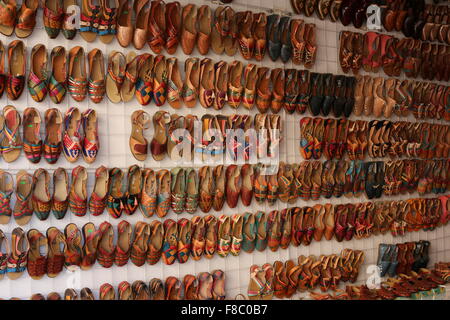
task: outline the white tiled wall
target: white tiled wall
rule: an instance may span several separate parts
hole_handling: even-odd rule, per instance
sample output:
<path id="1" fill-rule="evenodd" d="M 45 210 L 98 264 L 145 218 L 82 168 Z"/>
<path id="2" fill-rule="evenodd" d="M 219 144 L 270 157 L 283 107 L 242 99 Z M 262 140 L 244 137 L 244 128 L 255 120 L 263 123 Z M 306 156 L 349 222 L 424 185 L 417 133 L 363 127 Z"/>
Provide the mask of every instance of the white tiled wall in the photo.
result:
<path id="1" fill-rule="evenodd" d="M 418 232 L 394 239 L 391 235 L 373 237 L 368 239 L 339 243 L 334 240 L 330 241 L 314 242 L 308 247 L 291 248 L 274 253 L 270 252 L 248 254 L 243 251 L 239 257 L 229 256 L 225 259 L 217 256 L 211 260 L 203 259 L 197 262 L 190 260 L 183 265 L 176 263 L 169 267 L 161 262 L 154 266 L 135 267 L 131 262 L 122 268 L 114 267 L 106 270 L 97 264 L 89 271 L 84 271 L 73 274 L 65 271 L 54 279 L 45 278 L 37 281 L 33 280 L 26 274 L 17 280 L 11 281 L 5 277 L 0 283 L 0 298 L 18 297 L 26 299 L 33 293 L 41 293 L 45 295 L 53 291 L 62 294 L 67 287 L 78 289 L 89 286 L 97 297 L 99 286 L 107 281 L 116 287 L 121 281 L 149 280 L 154 277 L 163 278 L 170 276 L 182 277 L 189 273 L 196 274 L 203 271 L 211 271 L 218 268 L 226 271 L 227 281 L 227 296 L 232 299 L 239 293 L 245 294 L 249 278 L 249 267 L 253 264 L 272 263 L 277 260 L 297 259 L 299 255 L 314 255 L 338 253 L 344 248 L 365 250 L 366 258 L 360 278 L 362 282 L 367 276 L 364 271 L 366 266 L 376 262 L 378 245 L 382 242 L 393 243 L 426 239 L 431 241 L 431 263 L 438 261 L 450 261 L 450 225 L 431 232 Z M 94 180 L 93 174 L 97 166 L 119 167 L 125 170 L 131 165 L 136 163 L 142 166 L 154 168 L 170 168 L 175 165 L 168 160 L 156 163 L 151 156 L 143 163 L 138 163 L 130 153 L 128 145 L 130 127 L 130 116 L 135 110 L 144 109 L 152 116 L 159 109 L 153 105 L 142 107 L 134 100 L 126 104 L 111 104 L 106 97 L 101 104 L 95 105 L 88 99 L 78 104 L 67 95 L 64 102 L 57 106 L 63 113 L 71 106 L 77 106 L 82 111 L 88 108 L 93 108 L 98 111 L 101 149 L 96 162 L 88 166 L 81 160 L 74 164 L 68 163 L 62 156 L 56 166 L 49 165 L 43 160 L 37 165 L 33 165 L 22 156 L 19 160 L 11 164 L 0 161 L 0 167 L 14 174 L 20 169 L 26 169 L 32 174 L 39 166 L 48 169 L 51 175 L 58 165 L 69 169 L 79 165 L 85 165 L 89 171 L 89 193 L 92 189 Z M 306 21 L 317 23 L 318 56 L 313 71 L 321 72 L 342 73 L 338 64 L 338 32 L 345 28 L 338 23 L 303 17 Z M 49 53 L 54 46 L 62 45 L 69 49 L 77 45 L 83 46 L 87 52 L 97 47 L 105 53 L 105 62 L 109 53 L 115 49 L 127 54 L 132 48 L 123 49 L 117 42 L 107 45 L 97 40 L 93 43 L 87 43 L 79 35 L 72 41 L 67 40 L 61 35 L 56 39 L 52 40 L 48 38 L 42 26 L 42 10 L 38 15 L 38 24 L 33 34 L 25 41 L 29 57 L 32 47 L 39 43 L 46 44 Z M 281 161 L 298 162 L 302 160 L 298 151 L 300 115 L 286 115 L 283 110 L 281 114 L 284 120 L 284 140 L 281 145 Z M 88 215 L 80 218 L 68 213 L 63 220 L 58 221 L 52 216 L 46 221 L 39 221 L 35 216 L 24 231 L 34 228 L 44 232 L 52 225 L 62 229 L 69 223 L 74 222 L 81 228 L 86 222 L 92 222 L 97 226 L 106 219 L 115 226 L 121 221 L 112 219 L 106 212 L 98 218 Z M 291 12 L 289 0 L 234 0 L 232 6 L 237 11 L 249 9 L 253 11 L 274 9 Z M 27 107 L 37 107 L 42 116 L 46 109 L 54 106 L 48 97 L 43 103 L 35 103 L 26 90 L 18 101 L 7 101 L 6 92 L 0 102 L 0 107 L 12 103 L 21 113 Z M 246 208 L 239 204 L 238 208 L 231 210 L 226 207 L 223 211 L 227 214 L 263 211 L 267 212 L 273 208 L 261 206 L 255 203 L 251 208 Z M 200 116 L 208 112 L 215 114 L 220 113 L 214 110 L 205 110 L 198 104 L 195 108 L 176 110 L 180 114 L 194 113 Z M 296 68 L 290 63 L 284 65 L 280 62 L 273 63 L 267 56 L 259 65 L 272 67 Z M 230 62 L 234 59 L 243 60 L 239 53 L 234 57 L 215 55 L 211 50 L 209 57 L 215 61 L 223 59 Z M 133 224 L 144 219 L 139 211 L 132 216 L 122 217 Z M 180 60 L 180 70 L 184 70 L 183 63 L 187 57 L 179 47 L 176 55 Z M 331 199 L 334 204 L 363 201 L 367 199 Z M 12 220 L 9 225 L 0 227 L 8 235 L 16 225 Z M 5 46 L 15 38 L 0 35 L 0 39 Z M 190 0 L 198 5 L 209 3 L 214 9 L 218 4 L 200 0 Z M 313 201 L 305 202 L 300 200 L 294 205 L 301 206 L 314 205 Z M 233 114 L 233 110 L 227 106 L 221 111 L 227 115 Z M 256 109 L 251 111 L 241 108 L 237 112 L 256 114 Z M 175 113 L 167 104 L 160 109 Z M 153 132 L 151 127 L 146 134 L 150 142 Z M 176 215 L 172 212 L 166 217 L 176 219 Z M 282 209 L 286 205 L 279 203 L 275 208 Z M 189 1 L 181 0 L 181 4 L 185 5 Z M 142 52 L 150 52 L 147 46 Z M 195 50 L 193 55 L 201 57 Z M 191 218 L 185 213 L 182 217 Z M 399 119 L 394 115 L 393 120 Z"/>

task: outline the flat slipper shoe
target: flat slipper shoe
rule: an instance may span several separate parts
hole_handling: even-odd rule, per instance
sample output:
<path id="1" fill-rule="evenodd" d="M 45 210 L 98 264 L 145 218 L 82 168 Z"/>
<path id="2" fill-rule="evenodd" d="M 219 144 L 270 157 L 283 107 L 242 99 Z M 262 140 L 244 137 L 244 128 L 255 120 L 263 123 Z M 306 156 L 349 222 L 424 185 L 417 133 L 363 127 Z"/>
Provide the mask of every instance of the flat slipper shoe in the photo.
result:
<path id="1" fill-rule="evenodd" d="M 146 217 L 150 217 L 154 215 L 156 211 L 157 199 L 157 188 L 156 175 L 154 171 L 150 169 L 144 169 L 143 174 L 143 183 L 142 192 L 140 200 L 140 207 L 142 214 Z"/>
<path id="2" fill-rule="evenodd" d="M 113 265 L 114 259 L 115 250 L 114 239 L 114 231 L 113 227 L 110 223 L 105 221 L 99 227 L 99 238 L 98 247 L 97 260 L 100 265 L 105 268 L 109 268 Z"/>
<path id="3" fill-rule="evenodd" d="M 224 106 L 227 101 L 228 80 L 229 78 L 229 67 L 227 63 L 222 60 L 214 65 L 215 74 L 214 78 L 215 86 L 215 92 L 214 109 L 221 110 Z"/>
<path id="4" fill-rule="evenodd" d="M 53 103 L 57 104 L 61 103 L 64 99 L 67 91 L 67 62 L 66 51 L 64 47 L 58 46 L 53 49 L 51 53 L 51 59 L 52 69 L 48 84 L 48 88 L 49 96 Z"/>
<path id="5" fill-rule="evenodd" d="M 140 50 L 146 45 L 148 36 L 148 32 L 149 17 L 150 11 L 148 7 L 149 0 L 139 0 L 134 2 L 133 7 L 135 15 L 135 20 L 133 38 L 133 44 L 136 49 Z M 119 38 L 123 38 L 119 35 L 121 35 L 122 23 L 120 19 L 124 16 L 120 15 L 119 18 L 118 30 L 119 34 L 118 33 Z M 132 17 L 128 17 L 130 26 L 131 24 Z M 129 11 L 128 11 L 128 16 L 133 14 Z M 132 28 L 131 26 L 128 28 Z M 119 39 L 119 43 L 121 42 Z"/>
<path id="6" fill-rule="evenodd" d="M 182 294 L 183 292 L 182 283 L 178 278 L 171 276 L 166 279 L 165 284 L 165 300 L 182 300 Z"/>
<path id="7" fill-rule="evenodd" d="M 0 29 L 0 33 L 1 33 L 6 36 L 11 36 L 14 31 L 14 29 L 16 25 L 16 21 L 18 13 L 17 12 L 17 4 L 15 0 L 2 0 L 1 3 L 0 16 L 2 17 L 0 20 L 1 24 Z"/>
<path id="8" fill-rule="evenodd" d="M 156 278 L 154 278 L 150 280 L 149 285 L 150 295 L 152 300 L 165 300 L 165 295 L 164 286 L 161 280 Z"/>
<path id="9" fill-rule="evenodd" d="M 280 23 L 280 16 L 276 14 L 272 14 L 267 17 L 267 27 L 266 31 L 267 37 L 267 49 L 269 56 L 272 61 L 277 61 L 280 56 L 281 52 L 281 45 L 282 47 L 280 36 L 280 31 L 279 27 Z M 291 33 L 292 36 L 292 30 Z"/>
<path id="10" fill-rule="evenodd" d="M 242 84 L 242 79 L 244 72 L 244 66 L 241 62 L 237 61 L 233 61 L 230 66 L 229 72 L 228 91 L 228 104 L 232 107 L 236 109 L 239 107 L 242 100 L 242 96 L 244 88 Z"/>
<path id="11" fill-rule="evenodd" d="M 174 58 L 170 58 L 166 60 L 167 76 L 167 100 L 170 106 L 175 109 L 180 109 L 182 105 L 181 92 L 182 92 L 183 84 L 180 73 L 178 65 L 178 59 Z"/>
<path id="12" fill-rule="evenodd" d="M 109 54 L 108 60 L 108 71 L 106 79 L 106 91 L 107 95 L 111 102 L 118 103 L 122 101 L 121 94 L 121 88 L 125 78 L 126 60 L 125 56 L 121 52 L 114 51 Z"/>
<path id="13" fill-rule="evenodd" d="M 90 98 L 92 102 L 96 103 L 100 103 L 102 101 L 106 91 L 106 86 L 105 73 L 104 60 L 102 51 L 98 49 L 93 49 L 88 55 L 89 68 L 88 87 L 88 93 Z"/>
<path id="14" fill-rule="evenodd" d="M 205 224 L 207 219 L 199 216 L 195 216 L 192 220 L 192 233 L 191 254 L 191 258 L 196 261 L 200 260 L 205 252 L 206 246 L 206 232 L 207 232 Z M 206 257 L 210 258 L 215 252 L 216 240 L 214 243 L 214 247 L 213 251 L 208 252 L 209 256 Z M 214 229 L 214 234 L 216 231 Z M 217 227 L 217 222 L 216 225 Z"/>
<path id="15" fill-rule="evenodd" d="M 63 0 L 62 14 L 62 16 L 63 14 L 61 31 L 63 35 L 66 39 L 71 40 L 76 36 L 77 32 L 77 30 L 74 25 L 75 25 L 75 21 L 74 15 L 75 17 L 76 11 L 75 6 L 77 6 L 77 0 Z"/>
<path id="16" fill-rule="evenodd" d="M 22 229 L 18 227 L 11 231 L 11 252 L 8 258 L 7 265 L 7 275 L 10 280 L 15 280 L 19 278 L 25 270 L 27 266 L 27 258 L 28 252 L 30 247 L 28 239 L 26 235 Z"/>
<path id="17" fill-rule="evenodd" d="M 88 203 L 89 210 L 92 215 L 96 216 L 101 215 L 104 211 L 106 207 L 106 203 L 108 190 L 109 180 L 109 172 L 107 168 L 103 166 L 101 166 L 95 170 L 95 181 L 94 188 L 90 196 Z"/>
<path id="18" fill-rule="evenodd" d="M 40 135 L 40 130 L 41 118 L 39 112 L 34 108 L 26 108 L 23 115 L 23 136 L 24 140 L 23 144 L 24 152 L 28 160 L 33 163 L 39 163 L 41 159 L 41 155 L 43 150 L 43 146 L 42 141 Z"/>
<path id="19" fill-rule="evenodd" d="M 43 20 L 44 28 L 46 32 L 50 39 L 54 39 L 58 36 L 62 26 L 64 17 L 63 4 L 61 0 L 45 0 L 43 3 Z"/>
<path id="20" fill-rule="evenodd" d="M 237 12 L 237 25 L 239 30 L 238 35 L 239 49 L 243 58 L 247 60 L 251 59 L 253 57 L 255 45 L 255 40 L 253 36 L 252 28 L 253 24 L 253 15 L 251 11 L 247 11 L 243 12 Z"/>
<path id="21" fill-rule="evenodd" d="M 157 202 L 156 212 L 157 216 L 161 218 L 166 216 L 170 208 L 171 194 L 171 176 L 168 170 L 163 169 L 157 172 L 157 176 L 156 177 L 158 185 Z"/>
<path id="22" fill-rule="evenodd" d="M 213 298 L 212 289 L 214 280 L 211 274 L 207 272 L 203 272 L 198 275 L 198 280 L 199 284 L 198 289 L 198 300 L 212 300 Z"/>
<path id="23" fill-rule="evenodd" d="M 42 102 L 46 97 L 48 92 L 47 85 L 47 53 L 46 48 L 43 44 L 39 44 L 34 46 L 31 53 L 30 64 L 30 71 L 28 77 L 28 89 L 31 96 L 34 101 L 38 102 Z"/>
<path id="24" fill-rule="evenodd" d="M 110 284 L 109 283 L 105 283 L 101 285 L 99 291 L 99 296 L 100 300 L 116 300 L 116 295 L 114 287 Z"/>
<path id="25" fill-rule="evenodd" d="M 69 179 L 66 170 L 62 168 L 59 168 L 54 171 L 53 176 L 53 188 L 52 203 L 51 201 L 52 207 L 52 212 L 57 220 L 63 219 L 67 211 L 69 203 Z"/>
<path id="26" fill-rule="evenodd" d="M 198 284 L 199 286 L 198 280 L 195 276 L 188 274 L 184 276 L 183 280 L 184 296 L 184 300 L 198 300 Z"/>
<path id="27" fill-rule="evenodd" d="M 148 286 L 142 281 L 136 281 L 132 283 L 133 300 L 150 300 L 150 292 Z"/>
<path id="28" fill-rule="evenodd" d="M 135 85 L 138 79 L 139 71 L 140 70 L 139 65 L 139 59 L 136 55 L 134 51 L 130 51 L 126 57 L 127 63 L 124 80 L 123 84 L 121 88 L 121 98 L 124 103 L 128 102 L 132 100 L 135 95 L 136 89 Z"/>
<path id="29" fill-rule="evenodd" d="M 102 9 L 101 4 L 101 0 L 82 0 L 81 12 L 80 29 L 80 33 L 84 40 L 88 42 L 93 42 L 96 38 L 99 31 L 99 23 L 101 16 L 101 11 Z"/>
<path id="30" fill-rule="evenodd" d="M 175 1 L 167 4 L 164 10 L 165 11 L 166 27 L 167 38 L 166 39 L 165 45 L 167 53 L 173 55 L 177 50 L 179 39 L 178 41 L 181 31 L 181 25 L 182 21 L 181 12 L 181 7 L 179 2 Z"/>
<path id="31" fill-rule="evenodd" d="M 153 96 L 154 80 L 153 70 L 154 68 L 154 57 L 149 54 L 142 54 L 137 57 L 137 78 L 135 81 L 135 95 L 138 102 L 143 106 L 148 105 L 151 101 Z M 126 75 L 125 80 L 126 81 Z"/>
<path id="32" fill-rule="evenodd" d="M 167 97 L 167 66 L 165 57 L 161 55 L 155 56 L 154 65 L 154 70 L 153 74 L 154 76 L 153 95 L 153 99 L 157 107 L 164 105 L 166 101 Z"/>
<path id="33" fill-rule="evenodd" d="M 276 68 L 271 71 L 272 94 L 272 98 L 270 106 L 270 110 L 275 114 L 279 113 L 281 109 L 285 106 L 285 89 L 286 83 L 285 78 L 285 74 L 284 70 L 280 68 Z"/>
<path id="34" fill-rule="evenodd" d="M 138 161 L 142 161 L 146 160 L 148 152 L 148 142 L 144 135 L 144 130 L 149 128 L 150 121 L 149 116 L 146 112 L 141 110 L 138 110 L 132 113 L 131 119 L 132 125 L 132 130 L 130 136 L 129 143 L 130 149 L 133 155 Z"/>
<path id="35" fill-rule="evenodd" d="M 42 221 L 47 219 L 50 213 L 51 207 L 50 184 L 50 177 L 49 172 L 41 168 L 36 170 L 33 177 L 33 190 L 32 201 L 34 212 L 38 219 Z"/>
<path id="36" fill-rule="evenodd" d="M 221 270 L 213 270 L 211 274 L 213 278 L 212 292 L 212 296 L 213 300 L 225 300 L 226 296 L 226 292 L 225 285 L 226 281 L 225 277 L 225 273 Z"/>
<path id="37" fill-rule="evenodd" d="M 200 61 L 200 77 L 199 98 L 201 105 L 205 108 L 209 108 L 215 104 L 215 81 L 214 74 L 215 76 L 214 66 L 211 59 L 205 58 Z"/>
<path id="38" fill-rule="evenodd" d="M 305 48 L 306 44 L 304 36 L 305 36 L 305 22 L 301 19 L 292 19 L 290 25 L 290 34 L 292 46 L 292 62 L 297 65 L 300 65 L 304 63 L 305 52 Z"/>
<path id="39" fill-rule="evenodd" d="M 183 51 L 186 55 L 190 55 L 193 51 L 194 48 L 197 41 L 197 29 L 198 11 L 196 5 L 192 4 L 187 4 L 189 5 L 184 6 L 182 12 L 181 42 L 181 46 Z"/>
<path id="40" fill-rule="evenodd" d="M 136 1 L 133 3 L 128 2 L 130 1 L 125 1 L 121 0 L 123 1 L 119 1 L 119 5 L 117 13 L 117 30 L 116 37 L 120 45 L 125 48 L 132 42 L 135 30 L 135 27 L 137 30 L 138 20 L 142 21 L 142 18 L 138 18 L 139 12 L 140 11 L 136 11 L 136 22 L 134 26 L 132 23 L 132 18 L 133 14 L 132 9 L 132 4 L 135 9 L 137 7 L 140 1 Z"/>
<path id="41" fill-rule="evenodd" d="M 62 151 L 62 125 L 63 121 L 62 116 L 59 110 L 55 108 L 51 108 L 46 110 L 45 115 L 45 120 L 46 136 L 44 140 L 43 153 L 44 158 L 49 164 L 53 164 L 57 162 Z"/>
<path id="42" fill-rule="evenodd" d="M 321 110 L 321 106 L 323 105 L 324 96 L 323 92 L 324 88 L 324 81 L 325 75 L 317 73 L 311 73 L 311 75 L 310 79 L 311 83 L 310 110 L 313 116 L 317 116 L 319 115 Z"/>
<path id="43" fill-rule="evenodd" d="M 151 50 L 156 54 L 160 54 L 163 48 L 166 44 L 166 38 L 167 36 L 166 31 L 167 23 L 165 15 L 166 5 L 163 1 L 156 0 L 150 2 L 150 11 L 148 29 L 148 37 L 147 41 Z"/>
<path id="44" fill-rule="evenodd" d="M 183 218 L 178 221 L 178 242 L 177 255 L 177 259 L 179 263 L 185 263 L 189 259 L 191 244 L 191 233 L 192 225 L 191 221 L 185 218 Z"/>
<path id="45" fill-rule="evenodd" d="M 124 208 L 123 198 L 124 194 L 122 184 L 123 177 L 124 175 L 122 170 L 118 168 L 112 168 L 109 173 L 110 182 L 109 183 L 107 201 L 107 211 L 112 217 L 116 219 L 120 217 Z"/>
<path id="46" fill-rule="evenodd" d="M 175 261 L 177 257 L 179 236 L 178 232 L 177 223 L 171 219 L 169 219 L 164 221 L 164 238 L 162 250 L 162 261 L 167 265 L 172 265 Z"/>
<path id="47" fill-rule="evenodd" d="M 183 85 L 182 94 L 183 102 L 186 107 L 191 108 L 195 106 L 199 95 L 200 77 L 200 62 L 198 58 L 189 58 L 185 60 L 185 80 Z"/>
<path id="48" fill-rule="evenodd" d="M 63 152 L 66 158 L 69 162 L 73 163 L 78 160 L 81 153 L 81 136 L 80 132 L 81 124 L 81 120 L 82 116 L 78 108 L 71 107 L 67 111 L 65 115 L 64 120 L 65 131 L 63 137 Z"/>
<path id="49" fill-rule="evenodd" d="M 69 63 L 67 85 L 68 83 L 68 91 L 69 93 L 75 101 L 79 102 L 83 101 L 86 97 L 87 91 L 87 82 L 86 69 L 85 56 L 84 49 L 79 46 L 72 48 L 69 52 Z"/>
<path id="50" fill-rule="evenodd" d="M 235 214 L 231 216 L 231 242 L 230 253 L 235 256 L 237 256 L 240 254 L 242 241 L 243 240 L 242 236 L 243 220 L 243 216 L 239 214 Z"/>
<path id="51" fill-rule="evenodd" d="M 14 40 L 9 44 L 8 49 L 8 58 L 7 56 L 8 66 L 7 84 L 6 87 L 7 91 L 7 95 L 10 100 L 17 100 L 21 95 L 23 91 L 25 84 L 26 78 L 26 48 L 23 42 L 19 40 Z"/>
<path id="52" fill-rule="evenodd" d="M 171 170 L 171 207 L 174 212 L 178 214 L 182 213 L 184 211 L 186 202 L 186 188 L 185 184 L 186 180 L 186 171 L 182 168 L 177 167 Z"/>

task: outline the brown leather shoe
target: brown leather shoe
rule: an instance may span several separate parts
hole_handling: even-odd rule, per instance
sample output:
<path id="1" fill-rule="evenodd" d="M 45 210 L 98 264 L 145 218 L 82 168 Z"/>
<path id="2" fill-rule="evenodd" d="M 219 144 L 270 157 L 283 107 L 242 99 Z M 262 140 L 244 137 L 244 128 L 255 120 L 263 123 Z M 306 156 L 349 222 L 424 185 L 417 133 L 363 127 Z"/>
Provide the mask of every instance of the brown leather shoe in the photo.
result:
<path id="1" fill-rule="evenodd" d="M 167 53 L 172 54 L 176 52 L 178 46 L 180 31 L 181 33 L 181 9 L 179 1 L 175 1 L 167 4 L 165 8 L 166 28 L 167 37 L 165 45 Z"/>
<path id="2" fill-rule="evenodd" d="M 246 164 L 242 166 L 241 171 L 242 180 L 241 195 L 242 204 L 245 206 L 250 206 L 252 201 L 253 195 L 254 175 L 253 168 L 250 164 Z"/>
<path id="3" fill-rule="evenodd" d="M 183 51 L 186 55 L 190 55 L 195 47 L 197 36 L 197 7 L 193 4 L 189 4 L 184 7 L 182 13 L 182 23 L 181 40 L 181 44 Z"/>
<path id="4" fill-rule="evenodd" d="M 244 59 L 248 60 L 252 58 L 255 46 L 255 40 L 253 37 L 252 29 L 253 21 L 253 14 L 249 11 L 244 12 L 238 12 L 237 22 L 239 31 L 238 35 L 239 47 L 241 54 Z"/>
<path id="5" fill-rule="evenodd" d="M 150 10 L 147 7 L 149 0 L 136 0 L 134 3 L 135 19 L 136 19 L 134 32 L 133 37 L 133 43 L 136 49 L 140 50 L 144 47 L 147 41 L 148 33 L 148 27 Z"/>
<path id="6" fill-rule="evenodd" d="M 120 0 L 117 15 L 117 30 L 116 37 L 120 45 L 125 48 L 130 44 L 133 39 L 134 28 L 132 24 L 132 13 L 131 9 L 130 2 L 126 0 Z M 140 1 L 135 1 L 136 3 Z"/>
<path id="7" fill-rule="evenodd" d="M 164 1 L 160 0 L 153 0 L 151 2 L 149 19 L 148 26 L 148 37 L 147 41 L 152 51 L 157 54 L 161 53 L 163 48 L 166 44 L 166 21 L 164 13 L 165 11 L 165 5 Z"/>
<path id="8" fill-rule="evenodd" d="M 199 8 L 198 13 L 198 26 L 197 49 L 201 55 L 207 55 L 209 51 L 211 44 L 211 35 L 212 29 L 211 22 L 212 16 L 210 7 L 208 5 L 204 5 Z"/>
<path id="9" fill-rule="evenodd" d="M 231 165 L 227 167 L 226 174 L 226 199 L 227 203 L 230 208 L 234 208 L 236 207 L 238 202 L 241 189 L 240 182 L 240 172 L 238 166 L 234 165 Z"/>

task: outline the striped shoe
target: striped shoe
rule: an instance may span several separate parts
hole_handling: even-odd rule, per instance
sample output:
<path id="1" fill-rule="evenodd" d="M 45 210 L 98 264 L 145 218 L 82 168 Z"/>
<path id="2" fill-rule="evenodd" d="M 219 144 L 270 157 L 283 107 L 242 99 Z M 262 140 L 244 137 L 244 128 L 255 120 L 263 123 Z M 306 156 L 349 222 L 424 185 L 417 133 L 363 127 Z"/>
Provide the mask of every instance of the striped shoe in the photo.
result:
<path id="1" fill-rule="evenodd" d="M 81 117 L 80 111 L 76 107 L 72 107 L 65 113 L 64 123 L 66 129 L 63 136 L 63 152 L 65 156 L 68 161 L 73 163 L 79 158 L 81 151 L 81 145 L 80 143 L 81 139 L 80 135 Z"/>

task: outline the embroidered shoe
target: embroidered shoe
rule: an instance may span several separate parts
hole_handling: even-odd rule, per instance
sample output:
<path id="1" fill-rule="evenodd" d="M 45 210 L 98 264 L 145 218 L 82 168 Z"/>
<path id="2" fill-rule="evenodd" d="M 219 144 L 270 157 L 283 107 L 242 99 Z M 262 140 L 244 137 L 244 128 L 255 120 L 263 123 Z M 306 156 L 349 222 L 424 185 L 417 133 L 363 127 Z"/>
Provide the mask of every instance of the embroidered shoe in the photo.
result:
<path id="1" fill-rule="evenodd" d="M 14 190 L 14 181 L 12 175 L 9 173 L 0 169 L 0 224 L 8 224 L 12 215 L 12 211 L 10 202 L 12 194 Z M 0 273 L 1 275 L 1 269 Z M 0 267 L 1 268 L 1 264 Z"/>
<path id="2" fill-rule="evenodd" d="M 242 237 L 243 218 L 242 215 L 238 214 L 234 214 L 231 218 L 231 246 L 230 251 L 232 255 L 237 256 L 238 256 L 241 250 L 241 246 L 243 238 Z"/>
<path id="3" fill-rule="evenodd" d="M 164 240 L 162 250 L 162 259 L 165 264 L 169 265 L 173 264 L 176 259 L 178 250 L 178 234 L 177 223 L 171 219 L 167 219 L 169 220 L 164 221 Z"/>
<path id="4" fill-rule="evenodd" d="M 95 174 L 95 182 L 93 191 L 91 194 L 88 204 L 90 213 L 96 216 L 102 214 L 106 207 L 107 196 L 108 192 L 109 180 L 109 172 L 107 168 L 102 166 L 97 168 Z"/>
<path id="5" fill-rule="evenodd" d="M 186 177 L 185 173 L 186 173 L 185 169 L 181 168 L 175 168 L 171 170 L 171 207 L 174 212 L 178 214 L 182 213 L 184 211 L 186 202 Z"/>
<path id="6" fill-rule="evenodd" d="M 45 116 L 46 136 L 44 142 L 43 150 L 44 158 L 49 164 L 53 164 L 57 162 L 61 153 L 62 149 L 62 116 L 59 110 L 55 108 L 46 109 Z"/>
<path id="7" fill-rule="evenodd" d="M 142 177 L 142 173 L 139 166 L 134 165 L 129 168 L 127 176 L 127 191 L 123 199 L 124 212 L 128 215 L 132 215 L 136 211 L 139 206 L 140 199 L 141 193 Z"/>
<path id="8" fill-rule="evenodd" d="M 20 277 L 25 270 L 27 266 L 27 259 L 29 248 L 29 243 L 27 238 L 23 230 L 18 227 L 13 230 L 11 234 L 11 252 L 8 258 L 7 263 L 7 275 L 10 280 L 15 280 Z"/>
<path id="9" fill-rule="evenodd" d="M 231 222 L 230 217 L 227 216 L 222 214 L 218 219 L 219 220 L 218 225 L 218 232 L 217 236 L 218 236 L 217 252 L 221 257 L 225 257 L 229 254 L 231 247 Z"/>
<path id="10" fill-rule="evenodd" d="M 65 129 L 63 139 L 63 152 L 67 160 L 72 163 L 76 161 L 80 155 L 81 151 L 81 138 L 80 133 L 81 119 L 81 115 L 79 109 L 71 106 L 68 110 L 65 115 L 64 120 Z"/>
<path id="11" fill-rule="evenodd" d="M 50 181 L 50 177 L 48 172 L 44 169 L 40 168 L 41 169 L 36 170 L 33 177 L 33 193 L 32 200 L 34 211 L 39 220 L 46 220 L 50 214 L 51 206 L 51 200 L 49 186 Z"/>
<path id="12" fill-rule="evenodd" d="M 189 259 L 189 255 L 191 251 L 191 234 L 192 224 L 190 220 L 184 218 L 178 221 L 178 243 L 177 260 L 181 263 L 185 263 Z"/>
<path id="13" fill-rule="evenodd" d="M 196 261 L 200 260 L 204 252 L 206 243 L 205 240 L 205 218 L 199 216 L 195 216 L 192 220 L 192 244 L 190 249 L 191 251 L 191 257 Z M 214 251 L 216 245 L 214 242 Z"/>
<path id="14" fill-rule="evenodd" d="M 86 168 L 78 166 L 72 170 L 72 179 L 71 188 L 69 194 L 69 207 L 72 213 L 80 217 L 85 215 L 87 211 L 87 177 L 88 179 Z"/>
<path id="15" fill-rule="evenodd" d="M 122 170 L 118 168 L 114 168 L 110 170 L 109 175 L 110 179 L 108 192 L 107 199 L 107 211 L 112 217 L 116 219 L 120 217 L 124 209 L 123 196 L 122 186 L 123 174 Z"/>
<path id="16" fill-rule="evenodd" d="M 123 266 L 127 264 L 130 257 L 132 242 L 132 227 L 128 222 L 124 220 L 125 221 L 121 221 L 117 227 L 118 233 L 117 244 L 115 248 L 114 261 L 115 265 L 119 266 Z"/>
<path id="17" fill-rule="evenodd" d="M 100 231 L 98 246 L 97 260 L 102 267 L 106 268 L 110 268 L 113 264 L 115 257 L 114 258 L 115 251 L 115 247 L 113 243 L 114 239 L 114 231 L 113 226 L 109 223 L 105 221 L 99 227 L 99 233 Z"/>
<path id="18" fill-rule="evenodd" d="M 148 250 L 146 256 L 146 260 L 148 264 L 153 265 L 157 263 L 161 259 L 164 237 L 164 227 L 162 223 L 154 219 L 150 225 L 150 237 L 148 245 Z"/>
<path id="19" fill-rule="evenodd" d="M 84 160 L 89 164 L 93 163 L 96 159 L 99 149 L 100 145 L 98 137 L 98 129 L 97 114 L 95 110 L 91 109 L 88 109 L 82 113 L 82 124 L 84 135 L 81 145 L 82 145 L 82 151 Z"/>
<path id="20" fill-rule="evenodd" d="M 42 102 L 45 98 L 48 92 L 47 87 L 47 62 L 47 52 L 46 48 L 43 44 L 39 44 L 34 46 L 32 50 L 30 59 L 31 63 L 30 70 L 28 77 L 28 89 L 30 94 L 34 101 L 38 102 Z"/>
<path id="21" fill-rule="evenodd" d="M 24 136 L 23 146 L 24 152 L 28 160 L 33 163 L 40 163 L 43 146 L 42 141 L 40 137 L 40 130 L 41 118 L 39 112 L 34 108 L 26 108 L 23 115 L 23 138 Z"/>
<path id="22" fill-rule="evenodd" d="M 64 168 L 59 168 L 54 171 L 53 176 L 53 195 L 51 204 L 52 206 L 51 210 L 56 219 L 63 219 L 67 211 L 69 203 L 69 180 L 67 172 Z"/>
<path id="23" fill-rule="evenodd" d="M 153 216 L 156 212 L 157 198 L 157 186 L 155 174 L 152 169 L 144 169 L 143 174 L 143 184 L 142 191 L 140 199 L 140 209 L 143 215 L 148 218 Z"/>
<path id="24" fill-rule="evenodd" d="M 66 87 L 67 71 L 66 73 L 67 65 L 66 51 L 65 48 L 61 46 L 57 46 L 52 50 L 51 55 L 52 72 L 49 79 L 48 86 L 48 90 L 50 98 L 55 104 L 61 103 L 64 99 L 67 91 Z"/>
<path id="25" fill-rule="evenodd" d="M 169 170 L 159 170 L 156 177 L 158 183 L 158 187 L 157 206 L 156 210 L 157 216 L 161 218 L 166 216 L 169 210 L 171 201 L 171 178 Z"/>
<path id="26" fill-rule="evenodd" d="M 26 171 L 22 170 L 17 173 L 16 180 L 16 195 L 17 199 L 13 210 L 13 214 L 16 222 L 19 226 L 25 225 L 31 220 L 33 212 L 32 198 L 33 188 L 33 178 Z"/>

